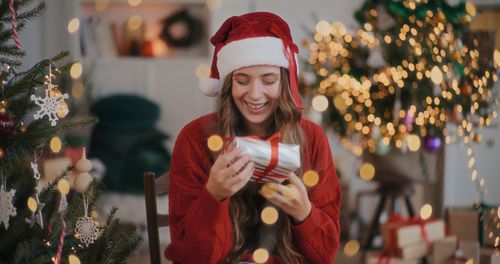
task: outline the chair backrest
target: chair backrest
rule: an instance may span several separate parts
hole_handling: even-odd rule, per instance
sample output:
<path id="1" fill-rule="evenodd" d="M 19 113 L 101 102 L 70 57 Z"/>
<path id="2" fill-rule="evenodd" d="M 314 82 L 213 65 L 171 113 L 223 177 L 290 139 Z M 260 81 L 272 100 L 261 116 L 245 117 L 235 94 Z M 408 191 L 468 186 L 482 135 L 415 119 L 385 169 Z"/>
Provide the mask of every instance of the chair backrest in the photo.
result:
<path id="1" fill-rule="evenodd" d="M 152 264 L 161 263 L 160 246 L 158 228 L 167 226 L 169 225 L 168 218 L 168 214 L 158 214 L 157 212 L 156 195 L 167 193 L 169 182 L 168 172 L 155 179 L 155 173 L 151 172 L 144 172 L 144 188 L 146 208 L 147 220 L 148 238 L 149 244 L 150 260 Z"/>

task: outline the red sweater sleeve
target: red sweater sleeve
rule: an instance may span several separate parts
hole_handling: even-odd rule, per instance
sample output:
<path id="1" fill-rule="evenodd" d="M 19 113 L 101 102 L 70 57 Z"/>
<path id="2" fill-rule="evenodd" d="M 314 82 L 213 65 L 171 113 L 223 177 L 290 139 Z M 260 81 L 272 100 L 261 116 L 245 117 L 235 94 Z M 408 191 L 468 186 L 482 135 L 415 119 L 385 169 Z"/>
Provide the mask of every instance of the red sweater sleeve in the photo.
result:
<path id="1" fill-rule="evenodd" d="M 210 165 L 206 152 L 203 147 L 203 141 L 196 131 L 192 131 L 189 126 L 182 131 L 177 140 L 173 151 L 170 174 L 169 201 L 169 211 L 171 243 L 165 251 L 165 256 L 175 263 L 179 262 L 184 264 L 197 263 L 219 263 L 228 254 L 232 244 L 232 228 L 229 213 L 229 199 L 220 201 L 214 198 L 205 187 L 207 182 Z"/>
<path id="2" fill-rule="evenodd" d="M 312 204 L 312 209 L 311 213 L 305 221 L 298 225 L 293 225 L 292 230 L 295 244 L 297 248 L 307 260 L 306 263 L 333 263 L 339 246 L 339 238 L 340 232 L 339 225 L 340 211 L 341 191 L 338 178 L 336 174 L 331 152 L 328 141 L 323 131 L 318 127 L 314 125 L 315 127 L 305 130 L 308 141 L 309 157 L 305 157 L 311 161 L 310 169 L 315 170 L 320 175 L 320 182 L 309 192 L 309 197 Z"/>

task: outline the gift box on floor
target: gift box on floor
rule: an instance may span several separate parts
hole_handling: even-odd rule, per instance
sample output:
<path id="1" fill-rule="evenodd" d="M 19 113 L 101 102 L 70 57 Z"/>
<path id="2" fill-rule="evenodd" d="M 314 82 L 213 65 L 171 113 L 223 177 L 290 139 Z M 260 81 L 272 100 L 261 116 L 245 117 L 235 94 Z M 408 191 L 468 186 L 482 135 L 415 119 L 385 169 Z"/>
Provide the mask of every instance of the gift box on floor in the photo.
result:
<path id="1" fill-rule="evenodd" d="M 433 242 L 432 247 L 432 263 L 435 264 L 447 264 L 449 259 L 454 253 L 456 249 L 457 245 L 457 237 L 455 236 L 450 236 Z"/>
<path id="2" fill-rule="evenodd" d="M 474 261 L 471 263 L 480 263 L 479 260 L 480 253 L 479 246 L 479 242 L 475 241 L 459 241 L 457 236 L 450 236 L 433 242 L 432 247 L 432 264 L 438 264 L 461 263 L 461 262 L 465 263 L 469 260 Z"/>
<path id="3" fill-rule="evenodd" d="M 481 248 L 480 253 L 480 263 L 483 264 L 500 264 L 500 250 L 491 248 Z"/>
<path id="4" fill-rule="evenodd" d="M 481 246 L 486 247 L 494 247 L 494 239 L 489 237 L 490 232 L 492 232 L 494 227 L 493 220 L 496 215 L 496 207 L 482 204 L 482 211 L 472 207 L 462 208 L 451 208 L 447 209 L 447 217 L 451 233 L 457 236 L 461 240 L 479 241 Z"/>
<path id="5" fill-rule="evenodd" d="M 381 252 L 369 252 L 368 254 L 367 252 L 365 263 L 368 264 L 418 264 L 420 260 L 405 260 L 401 258 L 393 256 L 389 256 L 387 253 Z"/>
<path id="6" fill-rule="evenodd" d="M 403 251 L 400 250 L 410 246 L 415 246 L 412 250 L 412 252 L 420 252 L 421 256 L 426 255 L 427 251 L 423 252 L 419 249 L 425 248 L 422 245 L 429 247 L 431 242 L 445 237 L 445 226 L 443 220 L 437 219 L 423 220 L 419 218 L 412 218 L 406 219 L 397 215 L 392 215 L 386 223 L 381 226 L 381 232 L 383 239 L 383 244 L 384 250 L 394 255 L 402 256 Z"/>
<path id="7" fill-rule="evenodd" d="M 233 141 L 234 145 L 242 149 L 242 153 L 250 155 L 255 167 L 254 175 L 252 176 L 252 180 L 258 182 L 276 182 L 280 183 L 287 179 L 289 174 L 300 167 L 300 146 L 298 145 L 279 143 L 280 137 L 279 132 L 266 140 L 262 140 L 255 137 L 235 137 Z"/>

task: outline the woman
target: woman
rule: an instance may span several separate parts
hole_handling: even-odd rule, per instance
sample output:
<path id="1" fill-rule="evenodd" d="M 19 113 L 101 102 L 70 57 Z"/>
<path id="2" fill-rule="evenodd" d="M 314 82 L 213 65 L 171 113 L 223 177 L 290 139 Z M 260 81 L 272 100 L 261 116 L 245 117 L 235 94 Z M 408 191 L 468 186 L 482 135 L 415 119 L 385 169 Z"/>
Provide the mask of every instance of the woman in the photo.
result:
<path id="1" fill-rule="evenodd" d="M 182 130 L 176 141 L 171 162 L 169 198 L 171 241 L 165 252 L 166 257 L 177 263 L 247 263 L 252 260 L 252 253 L 259 248 L 266 248 L 271 255 L 267 263 L 333 263 L 339 244 L 339 215 L 341 194 L 327 139 L 320 127 L 300 117 L 302 108 L 297 86 L 296 47 L 292 40 L 288 25 L 279 16 L 265 12 L 256 12 L 228 18 L 211 40 L 215 48 L 210 79 L 199 85 L 206 94 L 214 96 L 220 95 L 218 112 L 201 117 L 193 121 Z M 301 145 L 301 169 L 289 175 L 288 181 L 296 187 L 294 197 L 287 195 L 287 187 L 278 183 L 264 186 L 250 180 L 255 166 L 248 155 L 241 155 L 239 148 L 227 149 L 221 153 L 214 153 L 207 148 L 207 139 L 214 134 L 228 137 L 253 135 L 266 139 L 276 132 L 281 132 L 281 143 Z M 261 209 L 271 204 L 279 209 L 278 223 L 271 225 L 264 225 L 260 218 Z M 312 169 L 320 175 L 318 184 L 307 189 L 298 175 Z"/>

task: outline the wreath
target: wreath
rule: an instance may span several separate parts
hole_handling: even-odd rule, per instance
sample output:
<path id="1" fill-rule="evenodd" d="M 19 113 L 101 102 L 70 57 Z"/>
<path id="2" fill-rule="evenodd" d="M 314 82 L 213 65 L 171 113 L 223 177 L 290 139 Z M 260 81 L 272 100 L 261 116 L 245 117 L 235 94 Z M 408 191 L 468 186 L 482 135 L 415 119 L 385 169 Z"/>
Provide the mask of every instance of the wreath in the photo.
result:
<path id="1" fill-rule="evenodd" d="M 163 27 L 160 36 L 169 46 L 174 47 L 187 47 L 191 46 L 199 41 L 202 35 L 202 24 L 200 20 L 190 15 L 187 10 L 183 9 L 175 13 L 168 17 L 163 20 Z"/>

